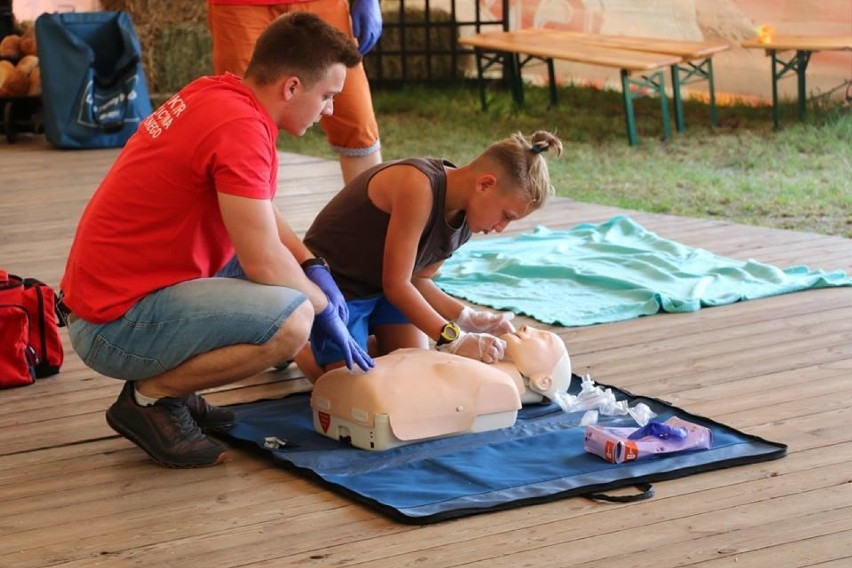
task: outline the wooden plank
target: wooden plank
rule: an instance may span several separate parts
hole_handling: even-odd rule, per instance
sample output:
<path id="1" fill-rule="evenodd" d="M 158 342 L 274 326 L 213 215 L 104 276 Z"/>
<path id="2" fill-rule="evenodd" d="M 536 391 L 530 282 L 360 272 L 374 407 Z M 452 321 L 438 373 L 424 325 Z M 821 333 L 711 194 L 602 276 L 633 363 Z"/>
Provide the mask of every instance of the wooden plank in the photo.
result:
<path id="1" fill-rule="evenodd" d="M 623 49 L 593 46 L 569 40 L 519 32 L 487 32 L 458 39 L 460 44 L 487 50 L 525 54 L 545 58 L 550 58 L 604 66 L 631 71 L 648 71 L 678 63 L 679 57 L 660 53 L 640 52 Z"/>
<path id="2" fill-rule="evenodd" d="M 823 51 L 846 50 L 852 50 L 852 36 L 848 35 L 827 36 L 781 35 L 775 34 L 769 42 L 764 42 L 758 37 L 751 38 L 741 41 L 740 46 L 747 48 L 760 48 L 768 50 Z"/>
<path id="3" fill-rule="evenodd" d="M 539 34 L 566 39 L 580 41 L 599 46 L 676 55 L 687 61 L 700 58 L 705 58 L 730 49 L 732 45 L 725 41 L 688 41 L 647 37 L 597 34 L 562 30 L 535 28 L 537 29 L 527 28 L 522 31 L 532 34 Z"/>
<path id="4" fill-rule="evenodd" d="M 420 527 L 399 524 L 282 469 L 269 458 L 232 444 L 225 465 L 181 472 L 157 467 L 136 447 L 107 428 L 103 415 L 121 385 L 86 368 L 70 347 L 65 330 L 66 360 L 60 375 L 20 389 L 0 391 L 0 504 L 5 526 L 0 538 L 0 565 L 21 568 L 52 566 L 298 566 L 567 566 L 767 566 L 783 558 L 785 566 L 846 566 L 849 562 L 852 449 L 852 288 L 804 291 L 683 314 L 656 315 L 618 323 L 578 328 L 550 328 L 564 339 L 577 369 L 641 395 L 657 396 L 747 432 L 790 445 L 785 459 L 701 474 L 655 484 L 656 498 L 631 505 L 603 504 L 576 498 Z M 118 151 L 53 151 L 41 138 L 24 136 L 17 145 L 1 145 L 0 266 L 57 285 L 79 216 Z M 556 231 L 625 214 L 660 236 L 742 260 L 752 258 L 781 266 L 802 264 L 852 272 L 852 240 L 641 212 L 556 199 L 540 211 L 508 227 L 507 236 L 544 224 Z M 332 161 L 282 153 L 278 203 L 297 232 L 306 230 L 318 210 L 340 187 L 339 166 Z M 207 394 L 215 402 L 234 403 L 280 396 L 310 388 L 295 369 L 265 372 Z"/>

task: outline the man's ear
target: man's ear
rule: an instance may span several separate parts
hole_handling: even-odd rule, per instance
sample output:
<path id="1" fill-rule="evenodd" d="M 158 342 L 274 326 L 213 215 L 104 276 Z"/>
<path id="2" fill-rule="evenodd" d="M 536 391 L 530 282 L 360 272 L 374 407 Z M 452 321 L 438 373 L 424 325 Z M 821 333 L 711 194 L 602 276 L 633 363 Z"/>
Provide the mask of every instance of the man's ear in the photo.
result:
<path id="1" fill-rule="evenodd" d="M 292 75 L 281 79 L 279 87 L 279 94 L 283 101 L 288 101 L 292 99 L 298 91 L 302 84 L 300 78 L 294 75 Z"/>

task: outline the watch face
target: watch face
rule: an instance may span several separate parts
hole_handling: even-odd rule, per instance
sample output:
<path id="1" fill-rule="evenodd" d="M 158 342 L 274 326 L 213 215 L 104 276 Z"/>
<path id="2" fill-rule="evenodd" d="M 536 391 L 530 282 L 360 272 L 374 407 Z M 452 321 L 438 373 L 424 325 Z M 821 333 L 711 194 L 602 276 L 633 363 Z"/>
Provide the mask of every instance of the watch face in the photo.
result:
<path id="1" fill-rule="evenodd" d="M 445 340 L 449 342 L 457 339 L 460 334 L 460 329 L 457 324 L 450 322 L 445 325 L 441 334 L 441 337 Z"/>

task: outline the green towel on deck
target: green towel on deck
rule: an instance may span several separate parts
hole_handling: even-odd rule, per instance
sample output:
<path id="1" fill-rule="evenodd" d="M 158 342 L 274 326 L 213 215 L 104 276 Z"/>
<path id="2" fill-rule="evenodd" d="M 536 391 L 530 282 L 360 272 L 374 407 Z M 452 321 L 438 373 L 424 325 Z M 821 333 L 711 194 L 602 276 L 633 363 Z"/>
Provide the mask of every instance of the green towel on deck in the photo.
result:
<path id="1" fill-rule="evenodd" d="M 625 216 L 619 216 L 601 224 L 581 224 L 567 231 L 553 231 L 539 225 L 533 232 L 513 237 L 471 240 L 447 260 L 434 282 L 447 293 L 474 303 L 529 316 L 544 323 L 566 326 L 580 326 L 625 320 L 661 312 L 692 312 L 706 306 L 714 306 L 815 288 L 852 285 L 852 279 L 840 270 L 829 273 L 800 265 L 784 269 L 750 260 L 744 262 L 715 255 L 705 250 L 690 247 L 659 237 Z"/>

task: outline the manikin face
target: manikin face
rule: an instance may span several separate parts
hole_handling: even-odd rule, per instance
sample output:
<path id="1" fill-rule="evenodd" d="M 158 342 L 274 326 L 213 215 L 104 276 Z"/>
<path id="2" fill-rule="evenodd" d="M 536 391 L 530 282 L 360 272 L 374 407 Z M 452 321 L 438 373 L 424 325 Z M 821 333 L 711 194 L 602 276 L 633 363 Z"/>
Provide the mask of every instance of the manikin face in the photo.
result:
<path id="1" fill-rule="evenodd" d="M 555 392 L 567 392 L 571 381 L 570 359 L 563 341 L 554 333 L 524 325 L 513 333 L 508 333 L 501 336 L 506 342 L 506 354 L 513 362 L 516 368 L 529 382 L 529 387 L 533 390 L 547 396 L 552 399 Z"/>
<path id="2" fill-rule="evenodd" d="M 315 83 L 311 88 L 307 88 L 306 84 L 296 79 L 285 87 L 284 96 L 287 100 L 287 108 L 278 125 L 283 130 L 295 136 L 301 136 L 323 116 L 333 115 L 333 103 L 334 97 L 341 92 L 346 75 L 346 67 L 342 64 L 335 64 L 329 68 L 325 77 Z"/>

